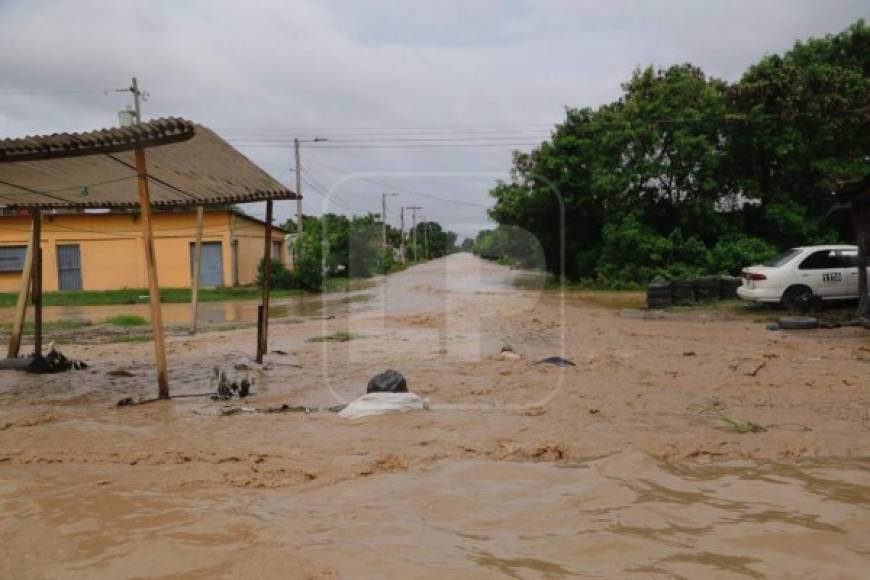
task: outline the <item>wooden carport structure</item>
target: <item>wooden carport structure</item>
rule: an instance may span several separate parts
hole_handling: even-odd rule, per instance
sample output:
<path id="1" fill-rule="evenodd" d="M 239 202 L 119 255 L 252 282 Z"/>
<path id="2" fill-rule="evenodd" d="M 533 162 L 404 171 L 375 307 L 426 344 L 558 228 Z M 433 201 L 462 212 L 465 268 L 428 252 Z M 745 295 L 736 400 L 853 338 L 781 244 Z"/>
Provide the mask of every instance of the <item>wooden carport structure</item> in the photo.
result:
<path id="1" fill-rule="evenodd" d="M 297 199 L 297 195 L 261 169 L 208 128 L 180 118 L 162 118 L 127 127 L 105 129 L 84 133 L 65 133 L 0 140 L 0 204 L 28 209 L 33 219 L 32 234 L 25 261 L 8 356 L 18 356 L 28 294 L 32 296 L 34 311 L 34 337 L 35 355 L 42 355 L 41 260 L 40 237 L 42 211 L 46 209 L 138 208 L 142 217 L 143 239 L 156 358 L 159 398 L 170 398 L 152 227 L 152 207 L 197 207 L 199 220 L 195 256 L 193 293 L 194 321 L 198 287 L 197 262 L 200 253 L 202 206 L 266 201 L 262 316 L 258 324 L 257 357 L 260 361 L 267 347 L 273 200 Z"/>

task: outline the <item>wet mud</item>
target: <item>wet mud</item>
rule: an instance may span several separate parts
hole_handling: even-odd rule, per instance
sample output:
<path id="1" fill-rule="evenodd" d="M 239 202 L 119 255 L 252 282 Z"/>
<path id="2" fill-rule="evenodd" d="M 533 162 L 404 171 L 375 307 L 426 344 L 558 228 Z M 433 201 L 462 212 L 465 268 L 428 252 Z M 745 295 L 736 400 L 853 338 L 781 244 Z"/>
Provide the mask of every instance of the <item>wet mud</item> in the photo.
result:
<path id="1" fill-rule="evenodd" d="M 0 375 L 0 578 L 247 577 L 490 577 L 549 578 L 568 576 L 663 578 L 861 578 L 870 564 L 870 397 L 870 336 L 862 329 L 769 333 L 760 323 L 686 315 L 670 318 L 624 317 L 625 302 L 599 303 L 515 283 L 518 273 L 463 254 L 416 267 L 382 281 L 361 300 L 339 307 L 323 302 L 315 315 L 272 327 L 265 367 L 248 365 L 256 342 L 253 328 L 168 338 L 172 393 L 192 395 L 206 391 L 215 366 L 225 369 L 229 379 L 255 378 L 255 393 L 241 401 L 217 402 L 198 396 L 117 409 L 118 399 L 154 397 L 156 386 L 150 343 L 66 345 L 65 352 L 92 365 L 81 371 L 38 377 L 9 371 Z M 409 390 L 429 399 L 430 411 L 346 421 L 329 412 L 222 413 L 235 407 L 328 409 L 364 394 L 369 378 L 391 367 L 406 376 Z M 340 332 L 354 336 L 346 342 L 307 342 L 310 338 Z M 534 365 L 552 355 L 572 360 L 576 366 Z M 762 431 L 742 431 L 734 426 L 752 423 Z"/>

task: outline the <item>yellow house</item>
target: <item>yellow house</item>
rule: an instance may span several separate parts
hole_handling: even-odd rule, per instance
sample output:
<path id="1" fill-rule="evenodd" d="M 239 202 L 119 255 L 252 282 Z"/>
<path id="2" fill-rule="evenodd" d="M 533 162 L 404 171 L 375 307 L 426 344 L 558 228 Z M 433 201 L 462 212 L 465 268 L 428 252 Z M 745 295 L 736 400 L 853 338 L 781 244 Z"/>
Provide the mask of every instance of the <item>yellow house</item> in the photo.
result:
<path id="1" fill-rule="evenodd" d="M 43 254 L 43 289 L 47 291 L 68 290 L 105 290 L 147 287 L 146 269 L 142 250 L 142 229 L 138 213 L 113 211 L 105 213 L 52 213 L 48 210 L 43 216 L 41 247 Z M 204 218 L 202 260 L 200 282 L 202 286 L 233 286 L 254 284 L 264 249 L 265 223 L 235 210 L 205 211 Z M 158 211 L 153 214 L 153 223 L 158 279 L 161 287 L 190 287 L 192 280 L 192 260 L 196 228 L 196 212 L 192 211 Z M 31 227 L 31 218 L 27 215 L 0 215 L 0 292 L 16 292 L 19 287 L 21 272 Z M 283 230 L 272 226 L 272 255 L 287 263 Z"/>

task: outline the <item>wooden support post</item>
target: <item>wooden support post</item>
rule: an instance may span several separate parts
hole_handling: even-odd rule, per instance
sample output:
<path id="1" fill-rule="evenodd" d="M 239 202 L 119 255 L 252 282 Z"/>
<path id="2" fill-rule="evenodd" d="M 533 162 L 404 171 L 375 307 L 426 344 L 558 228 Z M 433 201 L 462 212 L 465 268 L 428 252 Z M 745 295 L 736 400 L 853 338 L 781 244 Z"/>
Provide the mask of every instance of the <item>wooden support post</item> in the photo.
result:
<path id="1" fill-rule="evenodd" d="M 43 332 L 42 321 L 42 261 L 41 238 L 41 230 L 42 218 L 40 209 L 36 208 L 31 210 L 33 223 L 33 237 L 34 243 L 32 251 L 32 300 L 34 308 L 34 355 L 38 358 L 42 356 L 42 336 Z"/>
<path id="2" fill-rule="evenodd" d="M 160 399 L 169 399 L 169 389 L 163 332 L 162 319 L 153 236 L 151 203 L 147 175 L 145 154 L 143 149 L 135 149 L 136 170 L 138 179 L 139 203 L 142 217 L 143 239 L 150 299 L 150 307 L 155 347 L 159 395 Z"/>
<path id="3" fill-rule="evenodd" d="M 271 199 L 266 202 L 265 232 L 264 241 L 263 274 L 262 302 L 263 310 L 261 333 L 261 339 L 258 343 L 257 362 L 262 364 L 262 357 L 268 349 L 269 302 L 271 270 L 272 228 L 273 203 Z"/>
<path id="4" fill-rule="evenodd" d="M 20 355 L 20 347 L 24 324 L 26 317 L 27 304 L 30 296 L 34 257 L 33 256 L 33 249 L 39 245 L 40 241 L 36 231 L 36 228 L 32 226 L 31 236 L 23 264 L 22 273 L 16 305 L 15 315 L 11 331 L 10 341 L 7 354 L 8 358 L 14 358 Z"/>
<path id="5" fill-rule="evenodd" d="M 192 277 L 192 295 L 191 334 L 196 334 L 197 328 L 198 295 L 199 291 L 201 267 L 202 245 L 204 210 L 202 206 L 198 206 L 196 213 L 196 234 L 194 252 L 194 259 Z"/>

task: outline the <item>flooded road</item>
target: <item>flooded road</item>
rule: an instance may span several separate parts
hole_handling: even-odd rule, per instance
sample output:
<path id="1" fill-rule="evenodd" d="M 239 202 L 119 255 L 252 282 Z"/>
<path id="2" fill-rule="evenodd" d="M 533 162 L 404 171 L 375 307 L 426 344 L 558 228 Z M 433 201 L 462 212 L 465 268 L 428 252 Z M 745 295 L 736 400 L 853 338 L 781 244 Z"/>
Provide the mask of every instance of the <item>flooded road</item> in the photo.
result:
<path id="1" fill-rule="evenodd" d="M 622 315 L 633 297 L 544 293 L 514 271 L 463 254 L 412 268 L 356 295 L 345 296 L 296 323 L 273 326 L 267 368 L 250 367 L 254 329 L 169 337 L 170 384 L 175 395 L 206 392 L 213 366 L 256 380 L 254 397 L 227 406 L 196 396 L 119 409 L 113 405 L 123 397 L 148 398 L 156 391 L 151 344 L 70 344 L 66 353 L 93 363 L 88 370 L 51 376 L 0 373 L 0 578 L 263 578 L 498 577 L 777 578 L 862 578 L 870 566 L 870 385 L 870 338 L 857 328 L 803 334 L 769 332 L 760 323 L 693 318 L 640 319 Z M 352 399 L 364 392 L 368 378 L 388 367 L 403 372 L 411 390 L 429 399 L 432 411 L 348 421 L 329 413 L 256 413 L 282 404 L 321 407 Z M 532 364 L 556 353 L 576 362 L 574 368 Z M 338 332 L 348 333 L 348 342 L 311 342 Z M 745 433 L 733 427 L 750 421 L 762 430 Z M 509 344 L 516 358 L 499 354 Z"/>
<path id="2" fill-rule="evenodd" d="M 104 480 L 64 485 L 50 469 L 30 468 L 44 474 L 36 486 L 4 481 L 0 532 L 8 555 L 5 577 L 24 578 L 37 569 L 42 577 L 101 578 L 181 576 L 194 577 L 352 577 L 481 578 L 628 577 L 729 578 L 860 578 L 870 559 L 870 482 L 865 465 L 778 465 L 674 466 L 635 452 L 623 452 L 599 460 L 567 465 L 469 460 L 441 463 L 425 469 L 368 477 L 301 492 L 243 491 L 215 494 L 190 487 L 169 495 L 158 489 L 137 489 Z"/>

